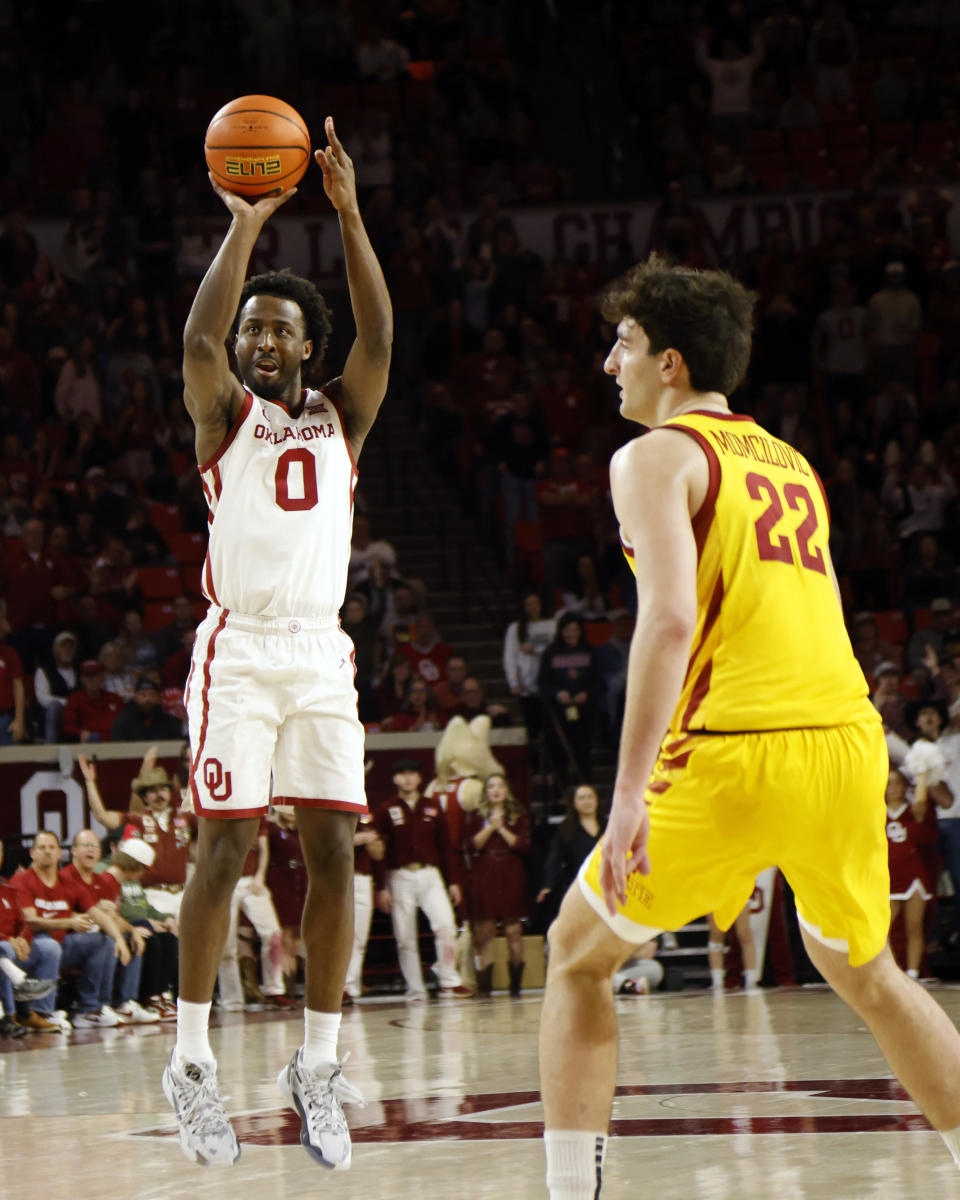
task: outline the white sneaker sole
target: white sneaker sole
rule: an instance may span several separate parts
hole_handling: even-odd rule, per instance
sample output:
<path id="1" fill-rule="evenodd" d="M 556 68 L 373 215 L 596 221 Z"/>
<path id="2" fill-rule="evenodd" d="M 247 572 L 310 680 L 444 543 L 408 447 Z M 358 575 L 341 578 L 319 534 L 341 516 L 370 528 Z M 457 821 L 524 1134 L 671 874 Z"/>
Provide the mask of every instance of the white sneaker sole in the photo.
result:
<path id="1" fill-rule="evenodd" d="M 186 1131 L 179 1125 L 179 1113 L 177 1108 L 173 1086 L 169 1081 L 169 1065 L 163 1071 L 161 1083 L 164 1094 L 173 1109 L 178 1121 L 179 1144 L 182 1152 L 189 1162 L 205 1167 L 226 1167 L 233 1166 L 239 1159 L 241 1155 L 241 1146 L 237 1143 L 237 1153 L 231 1161 L 209 1160 L 189 1145 Z"/>
<path id="2" fill-rule="evenodd" d="M 279 1072 L 277 1080 L 277 1087 L 289 1105 L 297 1114 L 301 1121 L 300 1142 L 311 1158 L 326 1169 L 344 1171 L 349 1170 L 352 1162 L 352 1145 L 345 1161 L 341 1163 L 332 1163 L 325 1159 L 320 1149 L 310 1143 L 306 1115 L 298 1098 L 294 1093 L 290 1079 L 291 1070 L 289 1064 Z"/>

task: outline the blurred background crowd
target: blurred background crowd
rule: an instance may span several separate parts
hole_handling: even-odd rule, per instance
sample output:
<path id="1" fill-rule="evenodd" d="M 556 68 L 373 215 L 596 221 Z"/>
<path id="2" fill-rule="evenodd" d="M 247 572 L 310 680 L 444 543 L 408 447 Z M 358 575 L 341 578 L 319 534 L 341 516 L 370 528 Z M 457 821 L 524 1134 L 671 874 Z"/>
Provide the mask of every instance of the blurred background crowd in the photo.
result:
<path id="1" fill-rule="evenodd" d="M 918 736 L 917 705 L 927 700 L 941 716 L 937 739 L 960 730 L 960 523 L 960 248 L 958 244 L 960 5 L 951 2 L 597 3 L 588 15 L 572 1 L 436 0 L 264 4 L 248 0 L 151 7 L 83 0 L 58 22 L 31 0 L 0 6 L 6 120 L 0 132 L 0 622 L 0 742 L 160 741 L 183 733 L 182 695 L 201 597 L 206 512 L 181 395 L 180 332 L 197 283 L 216 250 L 224 220 L 206 179 L 201 147 L 208 118 L 242 86 L 291 100 L 316 131 L 329 111 L 356 166 L 364 218 L 386 273 L 398 319 L 393 378 L 382 422 L 391 443 L 364 453 L 344 625 L 356 642 L 361 716 L 372 731 L 441 730 L 453 714 L 527 728 L 534 771 L 552 781 L 549 806 L 560 815 L 562 785 L 603 781 L 616 745 L 635 601 L 608 498 L 608 455 L 635 431 L 620 419 L 602 363 L 615 334 L 598 317 L 593 299 L 605 282 L 653 249 L 690 266 L 724 266 L 758 293 L 753 364 L 732 405 L 802 451 L 822 477 L 833 513 L 831 543 L 853 643 L 900 763 Z M 375 481 L 384 464 L 471 531 L 468 552 L 490 563 L 508 601 L 493 629 L 496 665 L 443 626 L 438 583 L 417 563 Z M 551 207 L 583 212 L 608 203 L 654 206 L 643 245 L 626 237 L 552 256 L 524 242 L 524 214 Z M 817 219 L 803 234 L 790 223 L 725 243 L 710 219 L 717 203 L 788 195 L 815 199 Z M 327 202 L 318 185 L 303 185 L 283 216 L 325 215 Z M 327 357 L 335 374 L 352 330 L 340 319 Z M 209 54 L 232 28 L 235 54 Z M 960 818 L 937 799 L 942 826 Z"/>

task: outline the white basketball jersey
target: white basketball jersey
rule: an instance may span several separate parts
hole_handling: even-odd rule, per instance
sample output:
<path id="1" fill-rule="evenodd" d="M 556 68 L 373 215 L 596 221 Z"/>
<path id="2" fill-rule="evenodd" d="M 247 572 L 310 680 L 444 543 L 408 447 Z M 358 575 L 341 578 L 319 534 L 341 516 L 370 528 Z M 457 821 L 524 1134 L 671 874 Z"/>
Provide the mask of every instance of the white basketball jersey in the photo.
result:
<path id="1" fill-rule="evenodd" d="M 323 391 L 307 390 L 300 416 L 294 419 L 281 402 L 262 400 L 248 390 L 240 413 L 217 453 L 199 468 L 209 509 L 209 543 L 203 574 L 203 593 L 214 604 L 237 613 L 269 617 L 336 618 L 345 594 L 352 533 L 353 500 L 358 471 L 345 433 L 341 407 Z"/>

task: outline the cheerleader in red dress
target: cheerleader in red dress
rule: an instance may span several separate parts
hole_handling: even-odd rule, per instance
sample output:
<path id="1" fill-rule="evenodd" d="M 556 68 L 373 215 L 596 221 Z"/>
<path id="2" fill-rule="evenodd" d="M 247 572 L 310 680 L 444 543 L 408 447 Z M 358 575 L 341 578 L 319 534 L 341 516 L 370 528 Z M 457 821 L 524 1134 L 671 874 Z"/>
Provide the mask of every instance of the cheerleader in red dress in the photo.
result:
<path id="1" fill-rule="evenodd" d="M 296 825 L 295 808 L 291 806 L 273 806 L 270 810 L 267 826 L 269 846 L 269 860 L 266 879 L 281 927 L 284 975 L 288 982 L 288 996 L 292 991 L 290 984 L 296 979 L 299 958 L 303 959 L 304 953 L 300 933 L 301 919 L 307 891 L 307 874 Z"/>
<path id="2" fill-rule="evenodd" d="M 490 994 L 493 968 L 493 945 L 498 922 L 502 920 L 508 947 L 511 994 L 519 996 L 524 968 L 522 920 L 527 914 L 527 885 L 524 856 L 529 848 L 529 821 L 502 774 L 488 776 L 478 808 L 466 815 L 463 832 L 464 846 L 471 864 L 469 890 L 473 940 L 476 954 L 478 993 Z"/>
<path id="3" fill-rule="evenodd" d="M 935 896 L 939 865 L 936 847 L 938 834 L 936 806 L 931 800 L 922 773 L 915 780 L 911 797 L 907 777 L 896 768 L 891 767 L 886 791 L 887 831 L 891 885 L 891 926 L 902 912 L 905 926 L 907 973 L 917 979 L 925 948 L 924 922 L 926 905 Z"/>

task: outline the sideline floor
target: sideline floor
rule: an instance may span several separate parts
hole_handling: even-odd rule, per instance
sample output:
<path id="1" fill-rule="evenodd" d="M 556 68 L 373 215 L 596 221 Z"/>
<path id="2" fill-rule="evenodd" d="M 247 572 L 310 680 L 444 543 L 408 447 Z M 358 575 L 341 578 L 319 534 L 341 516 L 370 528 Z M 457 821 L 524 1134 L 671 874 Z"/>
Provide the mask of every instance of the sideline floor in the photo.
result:
<path id="1" fill-rule="evenodd" d="M 364 1109 L 347 1109 L 355 1146 L 351 1172 L 329 1173 L 312 1162 L 298 1144 L 299 1121 L 283 1107 L 273 1081 L 301 1039 L 300 1014 L 232 1014 L 211 1034 L 223 1092 L 243 1147 L 242 1160 L 231 1170 L 200 1169 L 183 1160 L 158 1080 L 173 1042 L 171 1025 L 38 1037 L 0 1043 L 0 1176 L 5 1195 L 73 1195 L 108 1200 L 228 1197 L 232 1200 L 292 1200 L 317 1195 L 345 1200 L 413 1200 L 545 1197 L 537 1087 L 537 1030 L 541 996 L 535 992 L 518 1000 L 442 1001 L 419 1006 L 367 1001 L 344 1014 L 341 1048 L 352 1055 L 344 1073 L 368 1098 Z M 892 1079 L 864 1026 L 828 991 L 803 989 L 716 997 L 696 992 L 619 1000 L 621 1059 L 603 1200 L 686 1199 L 901 1200 L 960 1197 L 960 1176 L 944 1146 Z M 960 989 L 940 985 L 932 991 L 955 1020 L 960 1019 Z"/>

